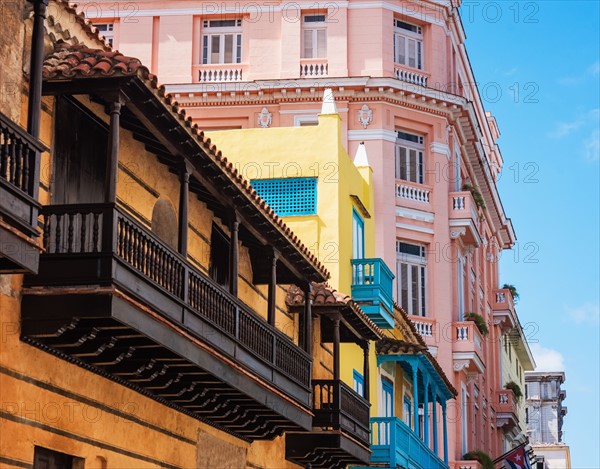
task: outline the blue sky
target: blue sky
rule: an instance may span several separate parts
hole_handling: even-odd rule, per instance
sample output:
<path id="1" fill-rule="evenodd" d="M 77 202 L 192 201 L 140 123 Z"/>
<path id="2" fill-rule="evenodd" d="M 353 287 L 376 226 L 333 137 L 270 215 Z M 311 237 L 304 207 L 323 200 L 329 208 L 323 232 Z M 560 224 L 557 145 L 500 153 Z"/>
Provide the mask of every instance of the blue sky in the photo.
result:
<path id="1" fill-rule="evenodd" d="M 599 74 L 600 14 L 598 1 L 500 1 L 492 2 L 464 0 L 461 10 L 467 37 L 466 45 L 486 108 L 496 116 L 502 134 L 499 143 L 505 162 L 499 186 L 507 215 L 512 218 L 518 239 L 515 250 L 504 253 L 501 260 L 501 281 L 517 285 L 521 298 L 517 308 L 539 368 L 558 368 L 566 371 L 566 382 L 568 414 L 565 419 L 564 441 L 571 446 L 572 469 L 600 469 L 599 444 L 600 439 L 599 384 L 599 284 L 599 175 L 600 81 Z"/>

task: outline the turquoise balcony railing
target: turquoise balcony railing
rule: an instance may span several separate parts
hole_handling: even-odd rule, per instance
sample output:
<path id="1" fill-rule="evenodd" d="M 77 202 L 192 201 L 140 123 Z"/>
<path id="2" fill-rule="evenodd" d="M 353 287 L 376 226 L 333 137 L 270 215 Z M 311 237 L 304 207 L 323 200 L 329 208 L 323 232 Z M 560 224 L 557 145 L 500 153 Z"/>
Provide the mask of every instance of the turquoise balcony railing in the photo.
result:
<path id="1" fill-rule="evenodd" d="M 371 425 L 372 452 L 371 463 L 375 465 L 384 464 L 392 468 L 399 467 L 417 469 L 449 469 L 448 465 L 441 459 L 417 436 L 413 430 L 397 417 L 378 417 L 370 419 Z"/>
<path id="2" fill-rule="evenodd" d="M 383 260 L 378 258 L 372 258 L 370 259 L 352 259 L 352 280 L 351 293 L 354 300 L 361 305 L 362 310 L 380 327 L 385 328 L 394 328 L 393 311 L 393 282 L 394 276 Z"/>

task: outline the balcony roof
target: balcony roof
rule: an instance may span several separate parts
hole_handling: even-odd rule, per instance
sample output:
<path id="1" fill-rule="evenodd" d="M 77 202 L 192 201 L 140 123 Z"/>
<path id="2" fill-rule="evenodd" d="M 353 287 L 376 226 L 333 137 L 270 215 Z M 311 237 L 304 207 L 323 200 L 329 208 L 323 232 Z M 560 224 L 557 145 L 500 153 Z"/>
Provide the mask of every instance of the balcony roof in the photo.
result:
<path id="1" fill-rule="evenodd" d="M 342 317 L 342 321 L 353 335 L 364 340 L 377 340 L 384 337 L 383 331 L 369 318 L 355 301 L 349 296 L 341 293 L 335 290 L 328 285 L 323 283 L 319 284 L 312 284 L 311 295 L 312 305 L 319 314 L 327 315 L 327 310 L 340 313 Z M 291 286 L 288 290 L 286 302 L 290 308 L 297 308 L 305 305 L 305 297 L 303 291 L 299 288 L 295 286 Z"/>
<path id="2" fill-rule="evenodd" d="M 184 155 L 196 170 L 190 184 L 191 189 L 211 202 L 215 211 L 226 208 L 238 212 L 246 221 L 243 226 L 253 238 L 259 240 L 263 247 L 273 247 L 281 252 L 281 262 L 289 272 L 282 272 L 281 282 L 292 283 L 305 279 L 321 282 L 329 277 L 327 270 L 301 241 L 257 194 L 249 184 L 197 125 L 193 124 L 174 99 L 166 95 L 164 87 L 158 85 L 157 78 L 137 59 L 125 56 L 117 51 L 110 51 L 60 43 L 51 54 L 46 57 L 43 68 L 44 94 L 91 94 L 124 90 L 130 100 L 122 112 L 123 126 L 132 131 L 139 140 L 149 144 L 157 155 L 175 171 L 179 163 L 180 155 Z M 255 283 L 260 283 L 265 279 L 255 276 Z"/>

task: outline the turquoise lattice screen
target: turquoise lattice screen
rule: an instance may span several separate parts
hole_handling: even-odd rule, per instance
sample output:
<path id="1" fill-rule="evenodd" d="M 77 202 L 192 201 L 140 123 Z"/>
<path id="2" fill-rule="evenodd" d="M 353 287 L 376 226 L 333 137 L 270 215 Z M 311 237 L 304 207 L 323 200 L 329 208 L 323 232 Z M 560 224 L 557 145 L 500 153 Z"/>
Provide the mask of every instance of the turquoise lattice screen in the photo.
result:
<path id="1" fill-rule="evenodd" d="M 317 206 L 317 178 L 284 178 L 282 179 L 263 179 L 251 181 L 251 185 L 256 191 L 260 197 L 264 199 L 275 212 L 279 216 L 311 215 L 316 214 Z"/>

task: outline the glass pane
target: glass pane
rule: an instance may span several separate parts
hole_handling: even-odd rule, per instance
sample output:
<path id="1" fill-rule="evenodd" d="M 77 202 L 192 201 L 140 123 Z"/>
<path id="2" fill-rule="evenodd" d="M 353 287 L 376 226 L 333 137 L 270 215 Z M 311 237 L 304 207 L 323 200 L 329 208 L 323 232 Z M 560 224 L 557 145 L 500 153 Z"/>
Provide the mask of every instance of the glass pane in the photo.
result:
<path id="1" fill-rule="evenodd" d="M 203 35 L 202 48 L 202 63 L 207 65 L 208 61 L 208 43 L 209 37 L 205 35 L 204 37 Z"/>
<path id="2" fill-rule="evenodd" d="M 230 34 L 226 34 L 228 35 L 224 35 L 224 58 L 223 63 L 233 63 L 234 43 L 233 38 L 234 40 L 234 35 Z"/>
<path id="3" fill-rule="evenodd" d="M 425 316 L 426 312 L 426 271 L 425 267 L 421 267 L 420 270 L 421 276 L 420 280 L 421 286 L 420 298 L 421 306 L 420 312 L 421 316 Z"/>
<path id="4" fill-rule="evenodd" d="M 326 47 L 326 30 L 324 29 L 320 29 L 316 31 L 317 35 L 317 57 L 320 58 L 326 58 L 327 54 Z"/>
<path id="5" fill-rule="evenodd" d="M 408 264 L 400 264 L 400 276 L 399 281 L 401 292 L 400 296 L 401 306 L 407 310 L 410 314 L 409 300 L 408 291 Z"/>
<path id="6" fill-rule="evenodd" d="M 413 182 L 417 182 L 416 170 L 417 168 L 416 154 L 417 154 L 416 150 L 412 149 L 409 150 L 408 175 L 408 180 L 412 181 Z"/>
<path id="7" fill-rule="evenodd" d="M 304 36 L 303 58 L 313 58 L 313 30 L 304 30 L 303 34 Z"/>
<path id="8" fill-rule="evenodd" d="M 211 44 L 210 64 L 216 64 L 220 63 L 220 36 L 210 36 Z"/>
<path id="9" fill-rule="evenodd" d="M 412 295 L 411 302 L 411 313 L 416 315 L 419 314 L 418 301 L 419 290 L 418 285 L 419 276 L 418 273 L 418 266 L 410 266 L 411 274 L 411 297 Z"/>
<path id="10" fill-rule="evenodd" d="M 405 180 L 407 180 L 407 163 L 406 148 L 402 147 L 400 147 L 400 179 Z"/>
<path id="11" fill-rule="evenodd" d="M 417 67 L 418 69 L 422 69 L 422 45 L 421 41 L 417 41 Z"/>
<path id="12" fill-rule="evenodd" d="M 397 55 L 396 62 L 400 64 L 406 65 L 406 40 L 403 36 L 397 35 L 397 46 L 396 46 L 398 57 Z"/>
<path id="13" fill-rule="evenodd" d="M 241 63 L 241 52 L 242 44 L 241 46 L 242 40 L 241 42 L 242 37 L 240 33 L 236 36 L 237 42 L 236 61 L 236 63 Z"/>
<path id="14" fill-rule="evenodd" d="M 407 64 L 408 66 L 416 68 L 416 41 L 412 40 L 413 39 L 409 39 L 407 40 L 408 58 L 408 62 Z"/>
<path id="15" fill-rule="evenodd" d="M 418 152 L 417 158 L 418 164 L 417 170 L 418 180 L 419 183 L 424 184 L 424 169 L 423 152 Z"/>

